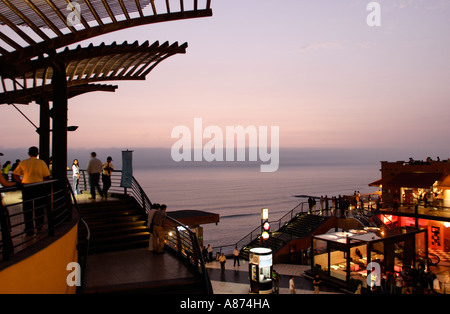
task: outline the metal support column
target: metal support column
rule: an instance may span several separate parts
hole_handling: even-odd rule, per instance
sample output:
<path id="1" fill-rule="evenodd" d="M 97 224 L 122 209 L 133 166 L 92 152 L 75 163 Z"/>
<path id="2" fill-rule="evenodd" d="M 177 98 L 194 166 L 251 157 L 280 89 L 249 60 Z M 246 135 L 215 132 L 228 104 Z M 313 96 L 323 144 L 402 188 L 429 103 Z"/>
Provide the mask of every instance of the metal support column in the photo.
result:
<path id="1" fill-rule="evenodd" d="M 52 84 L 53 90 L 53 101 L 52 116 L 53 120 L 52 133 L 52 177 L 55 179 L 65 180 L 67 175 L 67 132 L 68 110 L 67 81 L 65 67 L 65 65 L 60 63 L 53 63 L 53 70 Z"/>
<path id="2" fill-rule="evenodd" d="M 38 131 L 39 137 L 39 158 L 45 161 L 49 166 L 50 156 L 50 126 L 49 103 L 48 99 L 43 98 L 39 101 L 40 109 L 40 123 Z"/>

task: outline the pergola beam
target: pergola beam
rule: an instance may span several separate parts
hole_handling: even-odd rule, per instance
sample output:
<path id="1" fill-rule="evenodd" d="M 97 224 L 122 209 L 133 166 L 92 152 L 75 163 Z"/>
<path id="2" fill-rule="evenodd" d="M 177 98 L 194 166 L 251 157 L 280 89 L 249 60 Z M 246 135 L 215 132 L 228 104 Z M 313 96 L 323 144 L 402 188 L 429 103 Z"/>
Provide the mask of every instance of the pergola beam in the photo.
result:
<path id="1" fill-rule="evenodd" d="M 163 22 L 188 19 L 212 16 L 212 12 L 210 8 L 209 10 L 204 10 L 177 12 L 162 14 L 155 16 L 148 16 L 128 20 L 118 21 L 114 23 L 105 24 L 101 26 L 99 25 L 72 33 L 65 34 L 64 36 L 52 38 L 45 41 L 36 43 L 30 46 L 24 47 L 20 50 L 14 51 L 0 57 L 0 66 L 2 66 L 17 62 L 21 62 L 48 52 L 54 50 L 97 36 L 120 30 L 138 26 Z"/>

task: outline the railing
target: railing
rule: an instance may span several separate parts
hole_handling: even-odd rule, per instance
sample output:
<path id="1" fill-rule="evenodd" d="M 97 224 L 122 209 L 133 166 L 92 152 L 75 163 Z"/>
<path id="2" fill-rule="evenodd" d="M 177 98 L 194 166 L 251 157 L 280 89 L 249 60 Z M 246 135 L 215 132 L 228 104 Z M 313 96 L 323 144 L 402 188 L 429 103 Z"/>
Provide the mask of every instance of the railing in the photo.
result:
<path id="1" fill-rule="evenodd" d="M 89 226 L 86 222 L 81 216 L 81 213 L 75 196 L 72 188 L 68 179 L 67 179 L 66 183 L 74 206 L 78 213 L 82 224 L 78 226 L 78 239 L 85 239 L 84 250 L 81 250 L 80 243 L 78 246 L 78 258 L 81 265 L 81 285 L 77 287 L 77 292 L 82 293 L 84 289 L 85 277 L 86 270 L 87 260 L 89 254 L 90 238 L 91 235 Z"/>
<path id="2" fill-rule="evenodd" d="M 350 205 L 343 209 L 337 208 L 331 205 L 327 210 L 325 204 L 322 209 L 318 203 L 310 209 L 308 202 L 301 202 L 288 212 L 279 219 L 275 221 L 269 222 L 272 228 L 274 227 L 278 227 L 277 231 L 283 226 L 287 224 L 296 216 L 300 214 L 307 213 L 323 216 L 336 216 L 338 210 L 343 210 L 345 213 L 340 215 L 343 217 L 356 206 Z M 230 256 L 235 247 L 241 249 L 256 239 L 260 238 L 261 232 L 261 225 L 259 225 L 245 236 L 241 239 L 235 243 L 217 246 L 213 247 L 213 250 L 217 250 L 221 253 L 223 252 L 226 256 Z M 367 211 L 375 211 L 373 205 L 376 203 L 373 201 L 362 202 L 362 206 L 367 205 Z"/>
<path id="3" fill-rule="evenodd" d="M 196 234 L 185 226 L 171 217 L 167 217 L 165 227 L 165 232 L 166 246 L 175 252 L 196 269 L 202 276 L 204 286 L 207 294 L 212 294 L 213 292 L 212 286 L 206 269 L 203 255 Z"/>
<path id="4" fill-rule="evenodd" d="M 242 250 L 242 248 L 260 237 L 261 233 L 261 225 L 259 225 L 249 233 L 235 243 L 224 245 L 216 246 L 212 249 L 217 251 L 217 249 L 220 253 L 224 253 L 227 256 L 231 254 L 235 247 Z M 305 213 L 309 210 L 307 202 L 301 202 L 289 211 L 278 220 L 269 222 L 272 228 L 278 225 L 278 230 L 285 224 L 292 220 L 297 214 Z M 316 209 L 317 213 L 321 210 Z M 304 209 L 307 208 L 307 210 Z"/>
<path id="5" fill-rule="evenodd" d="M 52 237 L 61 225 L 72 218 L 72 205 L 66 182 L 62 182 L 57 180 L 50 180 L 39 183 L 27 184 L 22 187 L 11 187 L 1 188 L 0 193 L 5 193 L 5 201 L 0 206 L 0 221 L 1 237 L 0 244 L 1 248 L 2 260 L 6 261 L 10 260 L 12 255 L 45 237 Z"/>
<path id="6" fill-rule="evenodd" d="M 195 269 L 201 276 L 207 294 L 212 294 L 213 292 L 209 277 L 205 266 L 205 262 L 202 253 L 196 234 L 186 226 L 171 217 L 167 217 L 165 227 L 165 245 L 181 258 Z M 121 195 L 128 195 L 133 197 L 140 206 L 146 215 L 151 211 L 152 203 L 143 189 L 134 177 L 132 177 L 131 188 L 120 187 L 122 171 L 116 170 L 111 173 L 111 187 L 109 193 Z M 89 193 L 88 176 L 86 170 L 80 170 L 80 189 Z M 72 174 L 70 172 L 67 176 L 71 178 Z"/>
<path id="7" fill-rule="evenodd" d="M 171 217 L 167 217 L 164 230 L 165 234 L 165 245 L 168 247 L 180 257 L 188 263 L 201 275 L 206 292 L 206 293 L 211 294 L 213 293 L 212 286 L 205 266 L 205 262 L 202 253 L 196 234 L 186 226 Z M 131 194 L 148 216 L 151 209 L 152 203 L 143 189 L 133 176 L 132 181 Z M 126 189 L 124 193 L 128 193 Z"/>

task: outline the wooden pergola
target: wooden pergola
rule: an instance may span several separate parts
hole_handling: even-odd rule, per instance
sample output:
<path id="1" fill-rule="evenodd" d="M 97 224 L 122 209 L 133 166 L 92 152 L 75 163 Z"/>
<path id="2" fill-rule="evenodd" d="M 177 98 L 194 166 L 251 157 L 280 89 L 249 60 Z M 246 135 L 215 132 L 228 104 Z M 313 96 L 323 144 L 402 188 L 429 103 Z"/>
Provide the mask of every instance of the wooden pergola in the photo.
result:
<path id="1" fill-rule="evenodd" d="M 150 43 L 117 44 L 81 47 L 70 50 L 67 46 L 104 34 L 128 28 L 155 23 L 212 16 L 211 0 L 73 0 L 0 0 L 0 104 L 27 104 L 34 101 L 40 104 L 40 136 L 41 158 L 48 160 L 49 152 L 50 116 L 53 120 L 52 131 L 53 178 L 66 178 L 67 156 L 67 141 L 68 99 L 81 94 L 94 91 L 116 91 L 117 85 L 94 84 L 103 81 L 143 80 L 159 63 L 172 55 L 185 52 L 188 44 Z M 52 102 L 51 115 L 48 101 Z"/>

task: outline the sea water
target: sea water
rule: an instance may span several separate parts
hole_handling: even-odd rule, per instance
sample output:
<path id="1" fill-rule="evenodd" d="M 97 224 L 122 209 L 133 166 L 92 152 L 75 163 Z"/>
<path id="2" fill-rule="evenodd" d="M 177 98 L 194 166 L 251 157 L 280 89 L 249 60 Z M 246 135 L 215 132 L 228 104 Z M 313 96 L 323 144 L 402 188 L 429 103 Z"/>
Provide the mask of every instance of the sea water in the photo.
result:
<path id="1" fill-rule="evenodd" d="M 274 173 L 262 173 L 255 167 L 228 165 L 220 167 L 167 167 L 159 169 L 134 169 L 134 175 L 152 202 L 168 205 L 168 212 L 179 210 L 199 210 L 220 214 L 220 222 L 216 224 L 204 224 L 204 245 L 211 244 L 213 247 L 235 243 L 257 227 L 261 222 L 260 217 L 262 208 L 269 208 L 269 221 L 276 221 L 301 202 L 307 201 L 294 195 L 326 196 L 353 195 L 354 191 L 358 191 L 362 194 L 374 192 L 378 189 L 367 185 L 380 178 L 379 165 L 373 164 L 343 165 L 291 165 L 283 166 Z"/>

